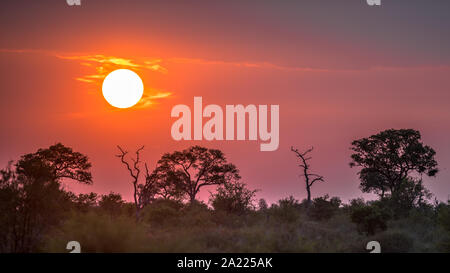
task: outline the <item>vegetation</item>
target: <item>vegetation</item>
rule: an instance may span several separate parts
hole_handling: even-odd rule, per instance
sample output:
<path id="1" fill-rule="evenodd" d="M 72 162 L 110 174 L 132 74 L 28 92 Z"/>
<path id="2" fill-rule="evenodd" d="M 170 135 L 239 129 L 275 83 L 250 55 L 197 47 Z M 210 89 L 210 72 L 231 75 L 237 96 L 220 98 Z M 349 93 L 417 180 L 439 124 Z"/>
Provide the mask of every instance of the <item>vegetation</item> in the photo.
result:
<path id="1" fill-rule="evenodd" d="M 450 203 L 431 202 L 432 195 L 424 186 L 420 175 L 437 175 L 437 165 L 434 150 L 420 142 L 420 134 L 413 130 L 387 130 L 376 135 L 353 142 L 352 166 L 360 166 L 361 190 L 378 194 L 378 200 L 366 201 L 360 198 L 344 204 L 339 197 L 321 196 L 300 201 L 291 196 L 269 205 L 263 198 L 256 205 L 255 192 L 240 180 L 238 169 L 226 160 L 222 151 L 196 146 L 164 155 L 151 173 L 138 155 L 143 148 L 138 149 L 133 158 L 121 147 L 119 158 L 130 173 L 135 199 L 131 202 L 124 201 L 120 194 L 112 192 L 106 195 L 72 193 L 62 188 L 62 178 L 78 183 L 92 184 L 91 165 L 86 156 L 60 144 L 23 156 L 0 171 L 0 252 L 67 252 L 66 243 L 73 240 L 80 242 L 82 252 L 366 252 L 365 245 L 371 240 L 379 241 L 383 252 L 450 252 Z M 301 160 L 307 185 L 311 186 L 314 179 L 323 177 L 309 173 L 307 153 L 292 149 Z M 207 205 L 195 198 L 200 189 L 207 186 L 214 189 Z M 145 183 L 137 183 L 143 174 Z"/>

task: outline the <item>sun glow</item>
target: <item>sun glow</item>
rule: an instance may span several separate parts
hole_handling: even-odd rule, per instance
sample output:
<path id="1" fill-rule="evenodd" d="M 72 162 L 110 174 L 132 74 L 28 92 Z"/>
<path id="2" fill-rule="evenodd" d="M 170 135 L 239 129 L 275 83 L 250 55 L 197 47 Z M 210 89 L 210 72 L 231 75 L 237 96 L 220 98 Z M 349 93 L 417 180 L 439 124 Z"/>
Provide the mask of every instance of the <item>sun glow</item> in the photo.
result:
<path id="1" fill-rule="evenodd" d="M 102 89 L 103 95 L 107 102 L 113 106 L 119 108 L 129 108 L 138 103 L 141 98 L 143 94 L 144 88 L 143 83 L 140 77 L 134 72 L 130 70 L 126 69 L 118 69 L 108 74 L 105 78 L 103 82 Z"/>

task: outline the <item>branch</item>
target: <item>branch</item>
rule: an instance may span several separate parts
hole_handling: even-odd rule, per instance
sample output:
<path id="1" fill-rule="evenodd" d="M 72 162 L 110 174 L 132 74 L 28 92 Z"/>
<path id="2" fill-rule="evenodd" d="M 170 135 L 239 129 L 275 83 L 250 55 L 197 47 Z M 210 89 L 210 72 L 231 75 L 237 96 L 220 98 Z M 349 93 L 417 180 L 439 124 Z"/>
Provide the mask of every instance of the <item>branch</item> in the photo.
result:
<path id="1" fill-rule="evenodd" d="M 325 179 L 321 176 L 314 178 L 310 183 L 309 185 L 311 186 L 315 183 L 313 182 L 319 181 L 323 182 L 324 180 Z"/>

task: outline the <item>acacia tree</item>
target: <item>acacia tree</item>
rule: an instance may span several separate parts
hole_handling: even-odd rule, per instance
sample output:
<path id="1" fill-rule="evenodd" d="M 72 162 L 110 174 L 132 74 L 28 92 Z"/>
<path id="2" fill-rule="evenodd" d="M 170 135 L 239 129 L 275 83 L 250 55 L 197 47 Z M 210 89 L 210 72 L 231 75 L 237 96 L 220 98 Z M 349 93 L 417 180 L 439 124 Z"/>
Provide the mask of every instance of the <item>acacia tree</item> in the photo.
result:
<path id="1" fill-rule="evenodd" d="M 158 170 L 150 173 L 148 169 L 147 164 L 145 164 L 146 173 L 145 178 L 146 183 L 142 186 L 141 191 L 142 197 L 144 204 L 148 204 L 158 198 L 179 200 L 183 197 L 183 193 L 178 185 L 177 180 L 177 176 L 173 173 L 164 173 Z"/>
<path id="2" fill-rule="evenodd" d="M 311 158 L 313 158 L 308 155 L 313 151 L 313 147 L 303 152 L 301 152 L 293 147 L 291 147 L 291 151 L 294 152 L 299 159 L 300 161 L 299 167 L 302 168 L 303 172 L 300 177 L 304 177 L 304 179 L 306 187 L 307 195 L 307 206 L 310 206 L 311 202 L 311 188 L 314 183 L 318 181 L 324 182 L 324 177 L 320 175 L 313 173 L 311 173 L 310 168 L 311 168 L 309 163 L 308 162 Z"/>
<path id="3" fill-rule="evenodd" d="M 222 151 L 215 149 L 209 149 L 198 146 L 193 146 L 187 149 L 164 154 L 157 164 L 157 166 L 153 172 L 152 175 L 165 183 L 176 192 L 178 191 L 182 194 L 187 196 L 192 204 L 195 200 L 196 196 L 202 187 L 213 185 L 222 185 L 227 182 L 240 179 L 239 173 L 235 165 L 228 163 Z"/>
<path id="4" fill-rule="evenodd" d="M 40 149 L 34 153 L 27 154 L 21 157 L 14 166 L 10 164 L 5 170 L 0 171 L 0 209 L 1 213 L 0 222 L 0 252 L 31 252 L 36 250 L 46 231 L 60 222 L 66 211 L 70 208 L 70 195 L 61 188 L 62 179 L 68 178 L 75 181 L 86 184 L 92 184 L 92 177 L 90 171 L 91 164 L 86 156 L 58 143 L 46 149 Z"/>
<path id="5" fill-rule="evenodd" d="M 88 159 L 88 157 L 78 152 L 74 152 L 70 147 L 67 147 L 60 143 L 58 143 L 45 149 L 39 149 L 37 152 L 23 155 L 16 165 L 18 174 L 27 174 L 27 172 L 31 172 L 34 168 L 33 164 L 45 166 L 49 171 L 49 175 L 55 180 L 60 180 L 66 178 L 74 180 L 84 184 L 92 184 L 92 176 L 90 171 L 91 165 Z"/>
<path id="6" fill-rule="evenodd" d="M 390 192 L 391 196 L 396 196 L 405 188 L 404 183 L 421 183 L 421 179 L 417 180 L 411 178 L 410 176 L 415 173 L 421 175 L 434 176 L 438 173 L 437 164 L 435 157 L 435 151 L 430 147 L 422 143 L 420 132 L 412 129 L 389 129 L 372 136 L 353 141 L 351 149 L 354 153 L 351 156 L 352 160 L 350 167 L 361 167 L 359 174 L 361 182 L 360 186 L 363 192 L 373 192 L 384 198 L 385 192 Z M 422 189 L 424 187 L 416 187 Z"/>

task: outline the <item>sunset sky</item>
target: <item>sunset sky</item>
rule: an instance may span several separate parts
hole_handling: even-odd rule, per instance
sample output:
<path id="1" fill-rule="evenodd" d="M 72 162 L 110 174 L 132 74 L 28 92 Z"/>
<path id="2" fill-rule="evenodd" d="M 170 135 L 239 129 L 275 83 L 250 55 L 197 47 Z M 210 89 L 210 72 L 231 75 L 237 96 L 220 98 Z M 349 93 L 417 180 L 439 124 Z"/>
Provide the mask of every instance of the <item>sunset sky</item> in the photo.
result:
<path id="1" fill-rule="evenodd" d="M 294 154 L 290 150 L 291 145 L 302 150 L 314 146 L 312 169 L 325 177 L 325 182 L 313 186 L 313 198 L 327 193 L 345 200 L 364 196 L 359 189 L 358 170 L 349 168 L 351 140 L 369 136 L 385 129 L 413 128 L 420 131 L 424 142 L 436 150 L 440 173 L 434 178 L 426 180 L 426 186 L 441 200 L 446 200 L 450 193 L 450 0 L 382 0 L 382 7 L 369 7 L 365 0 L 325 1 L 191 1 L 81 0 L 81 6 L 68 6 L 65 0 L 27 1 L 2 1 L 0 12 L 0 167 L 22 155 L 59 142 L 87 155 L 91 158 L 94 183 L 91 187 L 67 183 L 68 188 L 78 192 L 119 193 L 131 201 L 132 187 L 127 171 L 116 157 L 118 144 L 131 151 L 145 144 L 143 159 L 153 168 L 163 153 L 183 149 L 196 144 L 223 150 L 229 160 L 240 169 L 242 178 L 251 188 L 261 189 L 257 196 L 271 202 L 292 195 L 298 199 L 307 197 Z M 169 133 L 174 119 L 170 117 L 171 108 L 179 103 L 193 107 L 193 96 L 203 96 L 203 104 L 259 104 L 280 106 L 280 146 L 276 152 L 259 152 L 259 141 L 174 141 Z M 128 68 L 139 74 L 144 83 L 144 98 L 135 106 L 128 109 L 117 109 L 108 104 L 102 96 L 101 86 L 104 76 L 117 68 Z M 203 188 L 200 197 L 206 200 L 209 188 Z"/>

